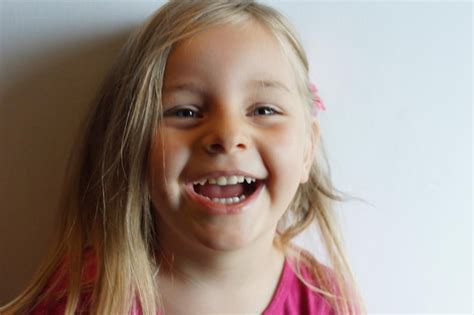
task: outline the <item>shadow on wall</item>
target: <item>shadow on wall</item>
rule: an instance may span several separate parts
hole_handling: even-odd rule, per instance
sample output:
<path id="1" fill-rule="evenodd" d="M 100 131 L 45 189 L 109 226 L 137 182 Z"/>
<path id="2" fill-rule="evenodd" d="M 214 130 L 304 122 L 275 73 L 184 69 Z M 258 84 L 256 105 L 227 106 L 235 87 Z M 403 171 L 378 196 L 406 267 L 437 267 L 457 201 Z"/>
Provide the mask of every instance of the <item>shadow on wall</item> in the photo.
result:
<path id="1" fill-rule="evenodd" d="M 4 65 L 0 74 L 0 197 L 2 201 L 0 216 L 0 305 L 4 305 L 22 291 L 46 254 L 52 235 L 54 217 L 56 213 L 67 159 L 81 122 L 85 117 L 91 101 L 106 73 L 132 29 L 98 37 L 78 39 L 67 43 L 53 43 L 43 52 L 18 51 L 10 59 L 20 62 Z M 21 59 L 22 54 L 29 56 Z M 4 53 L 2 58 L 7 58 Z"/>

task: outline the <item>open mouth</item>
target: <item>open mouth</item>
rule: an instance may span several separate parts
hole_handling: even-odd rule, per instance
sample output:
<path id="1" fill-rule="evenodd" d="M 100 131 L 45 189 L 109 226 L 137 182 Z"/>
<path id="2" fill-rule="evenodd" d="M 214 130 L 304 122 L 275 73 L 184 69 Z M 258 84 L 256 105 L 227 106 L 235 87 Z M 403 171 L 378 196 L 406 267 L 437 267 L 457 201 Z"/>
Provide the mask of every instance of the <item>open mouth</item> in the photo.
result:
<path id="1" fill-rule="evenodd" d="M 215 203 L 223 204 L 228 205 L 232 204 L 232 205 L 241 203 L 245 200 L 250 198 L 258 189 L 263 184 L 263 180 L 255 180 L 251 181 L 245 181 L 242 183 L 222 185 L 215 184 L 211 184 L 207 183 L 203 185 L 195 182 L 192 186 L 195 193 L 199 196 L 207 199 Z"/>

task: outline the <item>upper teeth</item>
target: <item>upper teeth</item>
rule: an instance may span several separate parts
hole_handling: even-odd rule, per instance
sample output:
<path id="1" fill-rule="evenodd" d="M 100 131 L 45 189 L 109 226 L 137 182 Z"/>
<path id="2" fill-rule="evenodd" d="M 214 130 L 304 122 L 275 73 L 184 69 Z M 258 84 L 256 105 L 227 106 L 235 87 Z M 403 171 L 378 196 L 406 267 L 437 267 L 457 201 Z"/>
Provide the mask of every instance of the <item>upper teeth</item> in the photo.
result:
<path id="1" fill-rule="evenodd" d="M 219 176 L 221 177 L 205 179 L 198 181 L 193 182 L 194 185 L 200 184 L 201 185 L 205 185 L 206 183 L 211 184 L 216 184 L 221 186 L 228 185 L 235 185 L 235 184 L 247 182 L 249 184 L 256 181 L 256 179 L 254 178 L 242 176 Z"/>

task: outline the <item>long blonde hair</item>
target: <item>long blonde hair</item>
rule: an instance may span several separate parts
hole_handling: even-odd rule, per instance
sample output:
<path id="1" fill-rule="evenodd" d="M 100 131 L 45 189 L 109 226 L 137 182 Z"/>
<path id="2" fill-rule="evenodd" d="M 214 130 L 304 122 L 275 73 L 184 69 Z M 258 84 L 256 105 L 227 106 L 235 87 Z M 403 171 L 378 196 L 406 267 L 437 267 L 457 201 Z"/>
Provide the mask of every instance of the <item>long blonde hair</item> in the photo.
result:
<path id="1" fill-rule="evenodd" d="M 228 23 L 239 23 L 251 17 L 269 29 L 285 50 L 297 76 L 299 91 L 307 105 L 309 120 L 313 98 L 309 86 L 309 67 L 306 55 L 301 44 L 289 22 L 273 8 L 251 1 L 223 1 L 170 1 L 165 4 L 131 35 L 114 64 L 93 103 L 92 109 L 83 126 L 86 131 L 77 141 L 77 151 L 71 153 L 62 200 L 57 242 L 48 259 L 29 286 L 22 294 L 3 309 L 7 314 L 26 311 L 49 296 L 51 292 L 43 292 L 45 286 L 66 258 L 68 263 L 64 276 L 68 278 L 66 314 L 73 314 L 77 309 L 81 293 L 88 290 L 92 293 L 91 313 L 108 314 L 127 314 L 136 302 L 145 314 L 155 314 L 161 307 L 156 280 L 157 267 L 154 249 L 158 241 L 155 225 L 156 216 L 150 201 L 147 167 L 153 135 L 160 122 L 162 87 L 165 67 L 169 53 L 178 42 L 208 28 Z M 280 226 L 276 242 L 286 254 L 309 267 L 317 281 L 307 285 L 328 298 L 338 314 L 366 313 L 358 292 L 343 247 L 332 203 L 345 200 L 331 184 L 329 167 L 325 170 L 321 159 L 315 159 L 308 182 L 300 186 Z M 322 264 L 291 245 L 291 240 L 314 222 L 319 232 L 332 266 L 332 272 Z M 92 247 L 96 253 L 98 273 L 94 283 L 81 283 L 81 274 L 84 269 L 84 249 Z M 325 157 L 323 142 L 318 145 L 320 156 Z"/>

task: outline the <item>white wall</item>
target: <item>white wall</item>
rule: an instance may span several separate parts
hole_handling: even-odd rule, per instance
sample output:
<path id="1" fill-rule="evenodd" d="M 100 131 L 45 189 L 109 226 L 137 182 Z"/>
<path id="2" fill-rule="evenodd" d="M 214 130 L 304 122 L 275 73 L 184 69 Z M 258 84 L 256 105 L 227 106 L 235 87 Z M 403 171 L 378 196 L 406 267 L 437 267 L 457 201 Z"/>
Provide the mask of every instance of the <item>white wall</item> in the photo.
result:
<path id="1" fill-rule="evenodd" d="M 355 201 L 338 205 L 350 259 L 370 313 L 472 313 L 472 4 L 468 2 L 282 2 L 267 1 L 284 12 L 295 25 L 307 50 L 314 79 L 328 110 L 320 116 L 324 140 L 329 156 L 334 182 L 338 188 L 368 201 L 370 205 Z M 56 205 L 67 156 L 73 138 L 90 99 L 120 46 L 130 31 L 162 2 L 72 1 L 1 1 L 0 71 L 0 199 L 0 305 L 18 293 L 30 277 L 44 253 L 53 223 L 53 209 Z M 299 241 L 317 252 L 307 235 Z"/>

